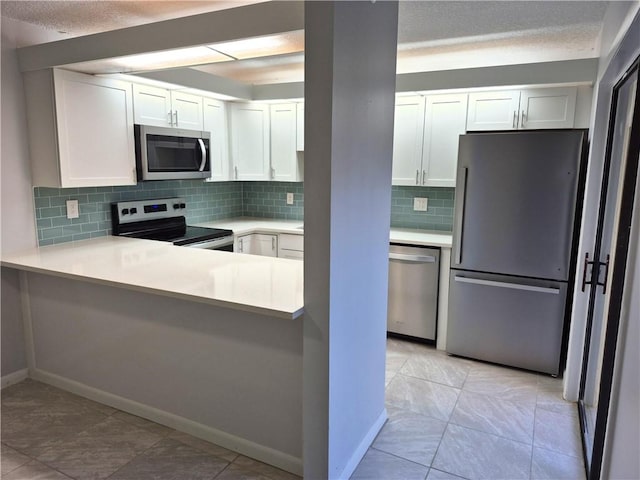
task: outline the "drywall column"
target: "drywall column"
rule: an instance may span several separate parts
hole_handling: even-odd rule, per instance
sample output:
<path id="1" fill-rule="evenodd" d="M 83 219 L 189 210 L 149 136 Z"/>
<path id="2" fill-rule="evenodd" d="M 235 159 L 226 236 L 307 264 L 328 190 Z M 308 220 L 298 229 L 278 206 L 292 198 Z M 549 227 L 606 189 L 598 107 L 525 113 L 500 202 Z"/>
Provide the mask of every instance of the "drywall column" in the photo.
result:
<path id="1" fill-rule="evenodd" d="M 18 28 L 14 23 L 2 17 L 1 36 L 1 154 L 1 198 L 0 202 L 1 234 L 0 247 L 5 253 L 36 246 L 36 236 L 28 143 L 26 129 L 26 111 L 22 78 L 18 68 L 16 49 Z M 2 269 L 0 290 L 1 298 L 1 321 L 2 354 L 1 365 L 2 385 L 8 384 L 25 377 L 27 366 L 25 352 L 18 275 L 14 270 Z"/>
<path id="2" fill-rule="evenodd" d="M 386 418 L 384 403 L 384 377 L 391 180 L 398 4 L 394 2 L 306 2 L 305 7 L 305 274 L 303 436 L 304 477 L 310 479 L 336 479 L 349 477 Z"/>

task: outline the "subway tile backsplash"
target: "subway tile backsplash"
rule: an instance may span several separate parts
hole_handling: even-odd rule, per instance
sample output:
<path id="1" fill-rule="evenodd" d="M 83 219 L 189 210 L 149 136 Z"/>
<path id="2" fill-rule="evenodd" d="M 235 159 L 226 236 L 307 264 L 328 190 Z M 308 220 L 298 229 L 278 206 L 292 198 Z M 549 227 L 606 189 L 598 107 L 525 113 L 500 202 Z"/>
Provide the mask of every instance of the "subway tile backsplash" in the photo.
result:
<path id="1" fill-rule="evenodd" d="M 398 228 L 411 228 L 451 232 L 453 228 L 454 202 L 454 188 L 436 187 L 392 186 L 391 226 Z M 426 212 L 413 210 L 413 197 L 428 198 L 428 207 Z"/>
<path id="2" fill-rule="evenodd" d="M 200 180 L 177 180 L 173 181 L 152 181 L 130 186 L 71 188 L 62 189 L 43 187 L 34 187 L 34 195 L 39 246 L 41 246 L 107 235 L 111 235 L 111 219 L 110 206 L 112 202 L 177 197 L 185 197 L 187 205 L 187 222 L 191 224 L 243 215 L 242 206 L 242 183 L 236 182 L 206 183 Z M 70 199 L 78 199 L 80 218 L 66 219 L 66 202 Z"/>
<path id="3" fill-rule="evenodd" d="M 191 224 L 240 216 L 303 220 L 304 194 L 303 183 L 283 182 L 223 182 L 207 183 L 200 180 L 166 181 L 144 182 L 131 186 L 75 188 L 64 189 L 41 187 L 34 187 L 34 196 L 39 246 L 47 245 L 107 235 L 111 234 L 110 203 L 118 201 L 137 200 L 176 197 L 185 197 L 187 205 L 187 222 Z M 418 187 L 407 187 L 393 186 L 392 190 L 391 227 L 412 228 L 452 232 L 454 188 Z M 66 219 L 66 202 L 70 199 L 77 199 L 79 203 L 80 217 L 75 219 Z M 424 212 L 413 211 L 413 197 L 428 197 L 428 210 Z M 294 205 L 286 205 L 286 193 L 294 193 Z"/>

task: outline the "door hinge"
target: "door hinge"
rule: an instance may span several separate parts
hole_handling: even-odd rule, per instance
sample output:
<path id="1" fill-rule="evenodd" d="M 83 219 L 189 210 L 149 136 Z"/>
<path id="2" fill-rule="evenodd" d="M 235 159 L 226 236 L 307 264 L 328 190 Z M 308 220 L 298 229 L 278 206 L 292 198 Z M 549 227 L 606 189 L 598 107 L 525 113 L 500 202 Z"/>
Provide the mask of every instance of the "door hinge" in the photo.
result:
<path id="1" fill-rule="evenodd" d="M 605 294 L 608 277 L 610 258 L 609 253 L 606 257 L 606 261 L 602 262 L 593 260 L 589 261 L 589 253 L 587 252 L 584 259 L 583 264 L 582 286 L 581 290 L 584 292 L 587 284 L 593 284 L 595 279 L 595 286 L 602 286 L 603 288 L 602 294 Z M 600 277 L 600 271 L 603 266 L 604 268 L 604 278 L 602 282 L 599 281 Z M 591 277 L 587 281 L 587 270 L 590 265 L 591 269 L 590 273 Z"/>

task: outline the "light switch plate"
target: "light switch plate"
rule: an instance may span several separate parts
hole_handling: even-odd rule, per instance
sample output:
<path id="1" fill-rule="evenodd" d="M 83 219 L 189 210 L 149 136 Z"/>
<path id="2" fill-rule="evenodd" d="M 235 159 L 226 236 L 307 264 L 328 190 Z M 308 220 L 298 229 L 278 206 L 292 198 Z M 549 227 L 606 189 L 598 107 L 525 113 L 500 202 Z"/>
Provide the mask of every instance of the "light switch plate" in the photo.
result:
<path id="1" fill-rule="evenodd" d="M 287 193 L 286 200 L 287 205 L 293 205 L 294 201 L 294 194 L 292 193 Z"/>
<path id="2" fill-rule="evenodd" d="M 413 207 L 414 211 L 427 211 L 428 199 L 426 198 L 414 197 L 414 203 Z"/>
<path id="3" fill-rule="evenodd" d="M 78 200 L 67 200 L 66 203 L 67 218 L 69 219 L 78 218 L 79 216 L 79 207 Z"/>

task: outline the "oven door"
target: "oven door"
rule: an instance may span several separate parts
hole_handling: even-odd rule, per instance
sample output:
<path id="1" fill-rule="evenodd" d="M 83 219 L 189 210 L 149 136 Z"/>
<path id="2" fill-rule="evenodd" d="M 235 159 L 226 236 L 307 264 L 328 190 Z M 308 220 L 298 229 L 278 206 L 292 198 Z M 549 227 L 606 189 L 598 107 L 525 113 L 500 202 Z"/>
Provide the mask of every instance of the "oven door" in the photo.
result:
<path id="1" fill-rule="evenodd" d="M 183 246 L 191 248 L 195 248 L 215 250 L 233 252 L 234 238 L 233 236 L 229 236 L 225 237 L 219 238 L 218 239 L 202 241 L 183 245 Z"/>
<path id="2" fill-rule="evenodd" d="M 209 153 L 209 134 L 205 132 L 168 128 L 136 125 L 136 156 L 139 179 L 149 180 L 186 179 L 207 178 L 211 176 Z"/>

